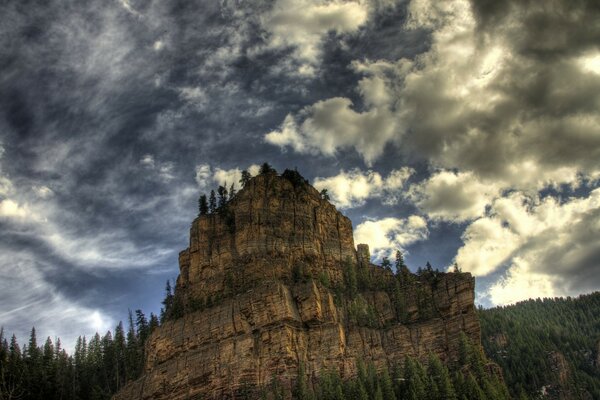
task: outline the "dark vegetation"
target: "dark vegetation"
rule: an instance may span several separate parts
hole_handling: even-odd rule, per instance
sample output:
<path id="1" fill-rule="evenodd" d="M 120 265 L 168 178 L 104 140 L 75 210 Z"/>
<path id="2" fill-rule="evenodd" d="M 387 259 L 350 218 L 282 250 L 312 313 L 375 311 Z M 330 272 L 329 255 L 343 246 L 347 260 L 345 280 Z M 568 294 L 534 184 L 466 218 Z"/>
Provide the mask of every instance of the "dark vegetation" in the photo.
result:
<path id="1" fill-rule="evenodd" d="M 517 397 L 522 394 L 526 394 L 533 398 L 539 395 L 544 385 L 549 393 L 557 389 L 568 392 L 573 399 L 583 399 L 587 398 L 600 399 L 600 365 L 598 365 L 598 354 L 600 342 L 600 292 L 574 298 L 550 298 L 529 300 L 508 306 L 479 311 L 482 330 L 482 341 L 486 354 L 503 368 L 505 380 L 513 396 Z M 566 359 L 567 371 L 561 371 L 561 367 L 557 362 L 557 356 Z M 566 372 L 566 381 L 561 383 L 558 375 L 562 372 Z"/>
<path id="2" fill-rule="evenodd" d="M 366 364 L 359 359 L 358 364 L 358 376 L 349 380 L 342 379 L 337 370 L 322 371 L 318 377 L 311 381 L 306 378 L 304 366 L 300 365 L 298 378 L 292 390 L 293 398 L 300 400 L 429 400 L 497 400 L 510 398 L 507 389 L 499 377 L 486 371 L 485 357 L 479 348 L 471 344 L 464 334 L 461 338 L 460 357 L 460 364 L 449 366 L 444 365 L 437 356 L 431 354 L 425 364 L 416 359 L 409 357 L 391 367 L 377 370 L 372 363 Z M 252 391 L 244 398 L 253 399 L 257 398 L 273 400 L 284 399 L 284 390 L 279 380 L 275 379 L 267 387 Z"/>
<path id="3" fill-rule="evenodd" d="M 63 348 L 59 338 L 54 343 L 49 336 L 42 346 L 38 345 L 35 328 L 32 329 L 28 343 L 21 348 L 13 334 L 9 340 L 4 336 L 4 332 L 0 329 L 0 400 L 97 400 L 108 399 L 129 381 L 135 379 L 141 375 L 144 362 L 144 344 L 149 335 L 159 324 L 158 318 L 151 313 L 149 321 L 141 310 L 136 310 L 135 317 L 130 311 L 128 328 L 126 332 L 121 321 L 112 334 L 109 330 L 103 337 L 97 333 L 91 338 L 79 337 L 72 356 Z"/>

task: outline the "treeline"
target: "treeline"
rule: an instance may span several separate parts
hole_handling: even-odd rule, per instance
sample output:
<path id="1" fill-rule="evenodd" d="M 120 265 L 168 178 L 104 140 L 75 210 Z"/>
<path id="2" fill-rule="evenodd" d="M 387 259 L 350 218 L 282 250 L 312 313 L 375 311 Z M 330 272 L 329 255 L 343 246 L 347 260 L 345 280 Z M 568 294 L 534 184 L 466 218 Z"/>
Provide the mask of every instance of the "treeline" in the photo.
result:
<path id="1" fill-rule="evenodd" d="M 159 324 L 158 318 L 153 313 L 148 320 L 141 310 L 136 310 L 135 317 L 130 311 L 128 328 L 126 332 L 121 321 L 114 330 L 114 334 L 109 330 L 103 337 L 96 333 L 92 338 L 78 337 L 72 356 L 62 347 L 60 339 L 53 341 L 49 336 L 42 346 L 38 345 L 36 330 L 32 329 L 28 343 L 21 348 L 14 334 L 10 339 L 5 337 L 3 329 L 0 329 L 0 400 L 99 400 L 108 399 L 129 381 L 136 379 L 141 375 L 145 361 L 144 344 L 149 335 Z"/>
<path id="2" fill-rule="evenodd" d="M 600 369 L 598 354 L 600 343 L 600 292 L 573 298 L 551 298 L 528 300 L 514 305 L 483 310 L 479 310 L 482 332 L 482 343 L 488 356 L 502 367 L 507 385 L 514 397 L 524 393 L 533 397 L 538 396 L 544 391 L 547 393 L 558 392 L 569 398 L 589 398 L 600 399 Z"/>

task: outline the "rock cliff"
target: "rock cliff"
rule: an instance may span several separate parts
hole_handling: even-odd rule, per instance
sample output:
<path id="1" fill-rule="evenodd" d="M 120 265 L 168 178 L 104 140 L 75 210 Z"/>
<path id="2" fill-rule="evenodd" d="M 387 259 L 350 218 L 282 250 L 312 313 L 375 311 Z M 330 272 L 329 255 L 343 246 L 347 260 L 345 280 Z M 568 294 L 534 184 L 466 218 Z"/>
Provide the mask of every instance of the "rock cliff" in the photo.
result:
<path id="1" fill-rule="evenodd" d="M 175 292 L 175 300 L 179 311 L 155 331 L 146 343 L 146 361 L 144 375 L 120 391 L 113 399 L 208 399 L 237 398 L 241 390 L 266 385 L 276 378 L 285 387 L 290 387 L 297 377 L 300 363 L 304 367 L 309 383 L 325 369 L 337 369 L 345 379 L 355 376 L 358 360 L 372 361 L 377 368 L 388 367 L 409 355 L 425 359 L 431 351 L 450 364 L 458 359 L 461 331 L 477 344 L 480 339 L 480 329 L 474 306 L 474 280 L 469 273 L 439 273 L 428 271 L 418 277 L 407 272 L 395 275 L 390 270 L 370 264 L 368 246 L 362 244 L 355 248 L 351 221 L 340 213 L 311 186 L 292 174 L 292 179 L 267 172 L 251 179 L 237 195 L 215 213 L 200 216 L 192 222 L 189 247 L 179 254 L 180 271 Z"/>

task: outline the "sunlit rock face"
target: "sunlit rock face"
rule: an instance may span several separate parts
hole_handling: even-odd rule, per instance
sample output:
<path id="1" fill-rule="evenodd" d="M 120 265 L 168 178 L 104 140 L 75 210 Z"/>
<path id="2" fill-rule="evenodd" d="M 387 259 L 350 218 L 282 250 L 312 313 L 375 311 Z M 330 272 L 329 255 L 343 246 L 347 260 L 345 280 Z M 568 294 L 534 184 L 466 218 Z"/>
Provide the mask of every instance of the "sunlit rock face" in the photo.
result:
<path id="1" fill-rule="evenodd" d="M 370 264 L 368 245 L 354 246 L 351 221 L 340 213 L 311 186 L 268 173 L 252 178 L 220 212 L 195 218 L 190 231 L 190 247 L 180 253 L 180 269 L 175 296 L 182 308 L 181 314 L 164 323 L 154 331 L 146 344 L 146 362 L 144 375 L 124 388 L 113 399 L 211 399 L 238 398 L 240 393 L 269 384 L 276 378 L 284 388 L 290 388 L 297 377 L 299 365 L 303 365 L 309 384 L 314 384 L 321 370 L 337 369 L 345 379 L 356 375 L 358 360 L 371 361 L 380 369 L 402 361 L 407 354 L 426 360 L 431 351 L 450 364 L 458 358 L 459 338 L 462 331 L 474 342 L 479 343 L 480 329 L 474 306 L 474 279 L 467 273 L 435 274 L 435 278 L 425 279 L 413 275 L 401 281 L 389 270 Z M 360 276 L 357 294 L 348 294 L 348 269 L 351 264 Z M 359 299 L 369 312 L 369 323 L 356 319 L 350 309 Z M 360 279 L 370 284 L 361 287 Z"/>

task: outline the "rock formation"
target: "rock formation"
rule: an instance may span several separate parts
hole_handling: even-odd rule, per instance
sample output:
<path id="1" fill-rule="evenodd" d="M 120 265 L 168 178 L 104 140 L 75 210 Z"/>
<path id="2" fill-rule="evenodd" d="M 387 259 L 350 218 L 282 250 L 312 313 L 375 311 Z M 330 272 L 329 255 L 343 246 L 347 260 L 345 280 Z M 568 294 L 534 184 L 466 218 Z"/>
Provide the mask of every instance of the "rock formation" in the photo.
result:
<path id="1" fill-rule="evenodd" d="M 430 270 L 418 277 L 409 273 L 394 275 L 391 270 L 370 264 L 368 245 L 361 244 L 355 249 L 351 222 L 296 173 L 289 171 L 280 176 L 274 173 L 266 173 L 253 178 L 224 206 L 214 213 L 197 217 L 191 225 L 189 247 L 179 254 L 180 271 L 175 292 L 176 313 L 153 332 L 146 344 L 146 362 L 143 376 L 128 385 L 115 396 L 114 400 L 159 399 L 210 399 L 235 398 L 243 388 L 264 386 L 276 379 L 289 388 L 296 379 L 301 363 L 310 383 L 325 369 L 338 369 L 343 377 L 350 378 L 357 372 L 357 360 L 372 361 L 377 368 L 388 367 L 409 355 L 425 360 L 430 352 L 436 353 L 444 362 L 451 363 L 458 359 L 460 335 L 463 331 L 475 344 L 480 342 L 480 329 L 474 306 L 474 280 L 469 273 L 438 273 Z"/>

